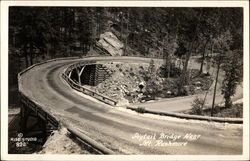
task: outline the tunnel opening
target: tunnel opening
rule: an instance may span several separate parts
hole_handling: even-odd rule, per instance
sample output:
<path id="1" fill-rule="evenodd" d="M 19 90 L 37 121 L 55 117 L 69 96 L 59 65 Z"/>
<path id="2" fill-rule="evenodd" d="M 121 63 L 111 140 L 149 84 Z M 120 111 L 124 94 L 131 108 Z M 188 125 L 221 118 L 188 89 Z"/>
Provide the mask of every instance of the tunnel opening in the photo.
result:
<path id="1" fill-rule="evenodd" d="M 70 78 L 75 82 L 78 83 L 78 75 L 76 69 L 73 69 L 71 72 Z"/>
<path id="2" fill-rule="evenodd" d="M 87 65 L 74 68 L 71 72 L 70 78 L 75 82 L 80 85 L 86 85 L 95 86 L 102 82 L 111 76 L 111 72 L 102 64 L 89 64 L 91 65 Z"/>

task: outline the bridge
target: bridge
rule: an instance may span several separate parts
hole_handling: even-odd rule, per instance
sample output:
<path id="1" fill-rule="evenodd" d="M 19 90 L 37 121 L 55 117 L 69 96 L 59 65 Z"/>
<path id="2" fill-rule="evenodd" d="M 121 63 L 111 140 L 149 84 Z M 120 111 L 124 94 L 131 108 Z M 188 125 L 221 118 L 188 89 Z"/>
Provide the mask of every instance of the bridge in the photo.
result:
<path id="1" fill-rule="evenodd" d="M 116 101 L 81 86 L 80 81 L 76 82 L 72 81 L 71 76 L 73 69 L 79 68 L 77 73 L 81 75 L 86 64 L 93 64 L 94 62 L 111 61 L 145 63 L 149 63 L 151 59 L 145 58 L 123 57 L 91 57 L 87 58 L 68 58 L 56 59 L 34 65 L 19 73 L 19 89 L 22 103 L 21 116 L 22 129 L 24 132 L 28 130 L 27 123 L 30 117 L 36 118 L 38 123 L 44 125 L 44 132 L 48 128 L 52 130 L 59 128 L 61 126 L 65 126 L 70 132 L 89 144 L 93 146 L 102 154 L 161 154 L 182 155 L 211 154 L 215 155 L 224 154 L 242 154 L 242 125 L 217 123 L 204 121 L 190 120 L 159 116 L 141 114 L 116 106 Z M 171 136 L 184 136 L 177 140 L 171 139 Z M 82 93 L 93 96 L 89 97 L 82 96 Z"/>

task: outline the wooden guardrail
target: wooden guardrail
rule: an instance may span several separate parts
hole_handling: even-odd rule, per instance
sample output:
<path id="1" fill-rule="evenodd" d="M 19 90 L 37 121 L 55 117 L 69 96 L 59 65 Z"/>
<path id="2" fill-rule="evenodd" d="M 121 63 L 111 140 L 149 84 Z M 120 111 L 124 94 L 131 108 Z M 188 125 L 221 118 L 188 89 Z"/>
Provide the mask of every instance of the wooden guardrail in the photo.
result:
<path id="1" fill-rule="evenodd" d="M 32 65 L 18 73 L 18 77 L 19 77 L 24 73 L 33 68 L 40 65 L 50 62 L 64 60 L 75 59 L 79 59 L 79 57 L 69 57 L 65 58 L 58 58 L 52 59 L 38 63 Z"/>
<path id="2" fill-rule="evenodd" d="M 34 112 L 35 116 L 39 117 L 47 123 L 49 123 L 55 127 L 56 128 L 57 128 L 62 125 L 59 124 L 59 120 L 57 119 L 48 112 L 42 109 L 45 108 L 31 100 L 27 97 L 21 93 L 20 92 L 21 101 L 24 105 Z M 66 122 L 62 122 L 63 127 L 64 126 L 67 128 L 70 133 L 74 135 L 78 138 L 83 142 L 88 144 L 91 149 L 101 154 L 115 154 L 115 153 L 101 144 L 97 142 L 91 138 L 81 132 L 77 129 L 72 126 Z"/>
<path id="3" fill-rule="evenodd" d="M 71 134 L 75 135 L 75 136 L 85 143 L 86 143 L 91 146 L 94 150 L 101 154 L 107 154 L 112 155 L 116 154 L 116 153 L 106 147 L 98 142 L 89 137 L 85 134 L 80 131 L 82 130 L 77 130 L 77 128 L 75 128 L 70 125 L 66 123 L 64 124 L 65 126 Z"/>
<path id="4" fill-rule="evenodd" d="M 216 117 L 206 116 L 194 115 L 178 113 L 170 112 L 162 112 L 151 110 L 150 110 L 143 108 L 127 106 L 127 110 L 128 109 L 141 113 L 147 113 L 159 115 L 163 116 L 167 116 L 179 118 L 186 119 L 200 120 L 209 121 L 219 122 L 228 123 L 242 124 L 243 123 L 243 119 L 241 118 L 224 118 Z"/>
<path id="5" fill-rule="evenodd" d="M 42 106 L 36 103 L 26 96 L 23 92 L 21 88 L 21 76 L 28 71 L 37 66 L 50 62 L 64 60 L 74 59 L 78 59 L 78 57 L 68 57 L 66 58 L 60 58 L 52 59 L 42 62 L 34 64 L 25 69 L 18 73 L 18 86 L 19 94 L 21 102 L 25 105 L 35 113 L 35 115 L 39 117 L 45 121 L 50 123 L 57 128 L 59 120 L 49 112 L 44 110 Z"/>
<path id="6" fill-rule="evenodd" d="M 27 97 L 23 94 L 20 91 L 20 98 L 22 103 L 27 107 L 34 112 L 35 116 L 39 117 L 47 123 L 49 123 L 53 125 L 54 127 L 58 128 L 59 124 L 58 122 L 59 122 L 56 118 L 47 112 L 43 110 L 43 107 L 34 102 Z"/>
<path id="7" fill-rule="evenodd" d="M 64 73 L 62 73 L 62 78 L 74 89 L 78 91 L 88 95 L 97 99 L 107 104 L 112 105 L 117 105 L 118 102 L 117 101 L 110 98 L 104 95 L 87 88 L 82 86 L 78 84 L 68 77 L 70 71 L 79 66 L 89 65 L 92 64 L 96 64 L 93 62 L 81 62 L 71 65 L 66 69 Z"/>
<path id="8" fill-rule="evenodd" d="M 21 82 L 21 76 L 28 71 L 35 67 L 46 63 L 61 60 L 76 59 L 79 57 L 70 57 L 66 58 L 60 58 L 48 60 L 40 63 L 35 64 L 25 69 L 18 73 L 18 77 L 19 93 L 21 102 L 27 107 L 34 112 L 36 116 L 42 119 L 47 123 L 51 124 L 57 128 L 60 126 L 60 122 L 58 118 L 52 114 L 51 113 L 51 112 L 46 110 L 44 106 L 37 103 L 31 99 L 23 93 L 22 88 L 20 88 Z M 94 149 L 104 154 L 114 154 L 114 152 L 105 147 L 101 144 L 92 139 L 78 131 L 78 130 L 64 122 L 61 122 L 61 124 L 67 127 L 68 131 L 77 136 L 79 139 L 88 144 Z M 63 78 L 65 78 L 77 89 L 79 89 L 83 90 L 83 88 L 78 88 L 78 84 L 74 83 L 71 79 L 67 79 L 68 78 L 67 76 Z M 93 95 L 97 96 L 97 94 L 96 93 L 91 91 L 92 90 L 87 90 L 91 93 L 95 93 Z M 101 96 L 99 93 L 99 96 L 105 99 L 109 99 L 104 96 Z M 67 68 L 68 70 L 71 68 Z M 74 66 L 70 67 L 73 68 L 73 67 Z M 64 72 L 63 75 L 65 75 Z"/>

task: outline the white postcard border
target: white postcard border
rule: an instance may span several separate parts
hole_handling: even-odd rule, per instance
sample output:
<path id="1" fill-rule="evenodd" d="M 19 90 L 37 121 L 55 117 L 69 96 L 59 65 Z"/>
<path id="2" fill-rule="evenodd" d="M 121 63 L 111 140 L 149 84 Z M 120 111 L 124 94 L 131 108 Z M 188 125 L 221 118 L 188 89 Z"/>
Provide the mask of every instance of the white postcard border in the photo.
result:
<path id="1" fill-rule="evenodd" d="M 247 160 L 249 156 L 249 2 L 247 1 L 52 1 L 2 1 L 1 4 L 1 159 L 4 160 Z M 30 154 L 28 155 L 24 154 L 20 155 L 8 154 L 7 146 L 8 144 L 8 134 L 8 112 L 8 65 L 8 6 L 123 6 L 158 7 L 244 7 L 244 72 L 243 85 L 244 99 L 243 97 L 244 104 L 243 145 L 243 155 L 117 155 L 113 156 L 107 155 L 47 155 L 46 154 L 40 155 Z"/>

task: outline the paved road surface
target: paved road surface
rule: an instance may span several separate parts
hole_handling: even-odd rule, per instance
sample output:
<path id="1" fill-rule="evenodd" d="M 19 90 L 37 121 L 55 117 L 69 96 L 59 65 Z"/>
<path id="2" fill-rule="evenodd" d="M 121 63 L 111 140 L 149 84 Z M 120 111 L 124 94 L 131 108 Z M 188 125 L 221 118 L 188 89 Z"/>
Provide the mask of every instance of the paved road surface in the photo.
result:
<path id="1" fill-rule="evenodd" d="M 196 121 L 173 118 L 159 119 L 160 116 L 153 117 L 136 114 L 132 112 L 127 112 L 125 109 L 113 108 L 107 105 L 89 100 L 74 92 L 65 82 L 60 75 L 67 66 L 77 60 L 64 60 L 62 61 L 50 62 L 34 68 L 22 75 L 20 89 L 28 96 L 38 103 L 46 107 L 44 109 L 56 115 L 63 122 L 67 122 L 87 135 L 103 145 L 119 154 L 194 154 L 242 154 L 242 125 L 225 124 L 201 121 Z M 179 135 L 181 136 L 181 139 L 174 140 L 168 139 L 161 139 L 165 142 L 171 141 L 174 142 L 189 142 L 184 146 L 163 146 L 158 140 L 161 133 Z M 137 137 L 136 133 L 143 135 L 153 135 L 151 141 L 145 145 L 139 146 L 144 142 Z M 189 141 L 182 138 L 187 134 L 191 133 L 193 137 L 201 135 L 197 140 Z M 130 59 L 122 58 L 122 61 L 129 61 L 142 62 L 146 59 Z M 180 104 L 181 107 L 186 104 Z M 147 141 L 151 139 L 143 139 Z"/>

